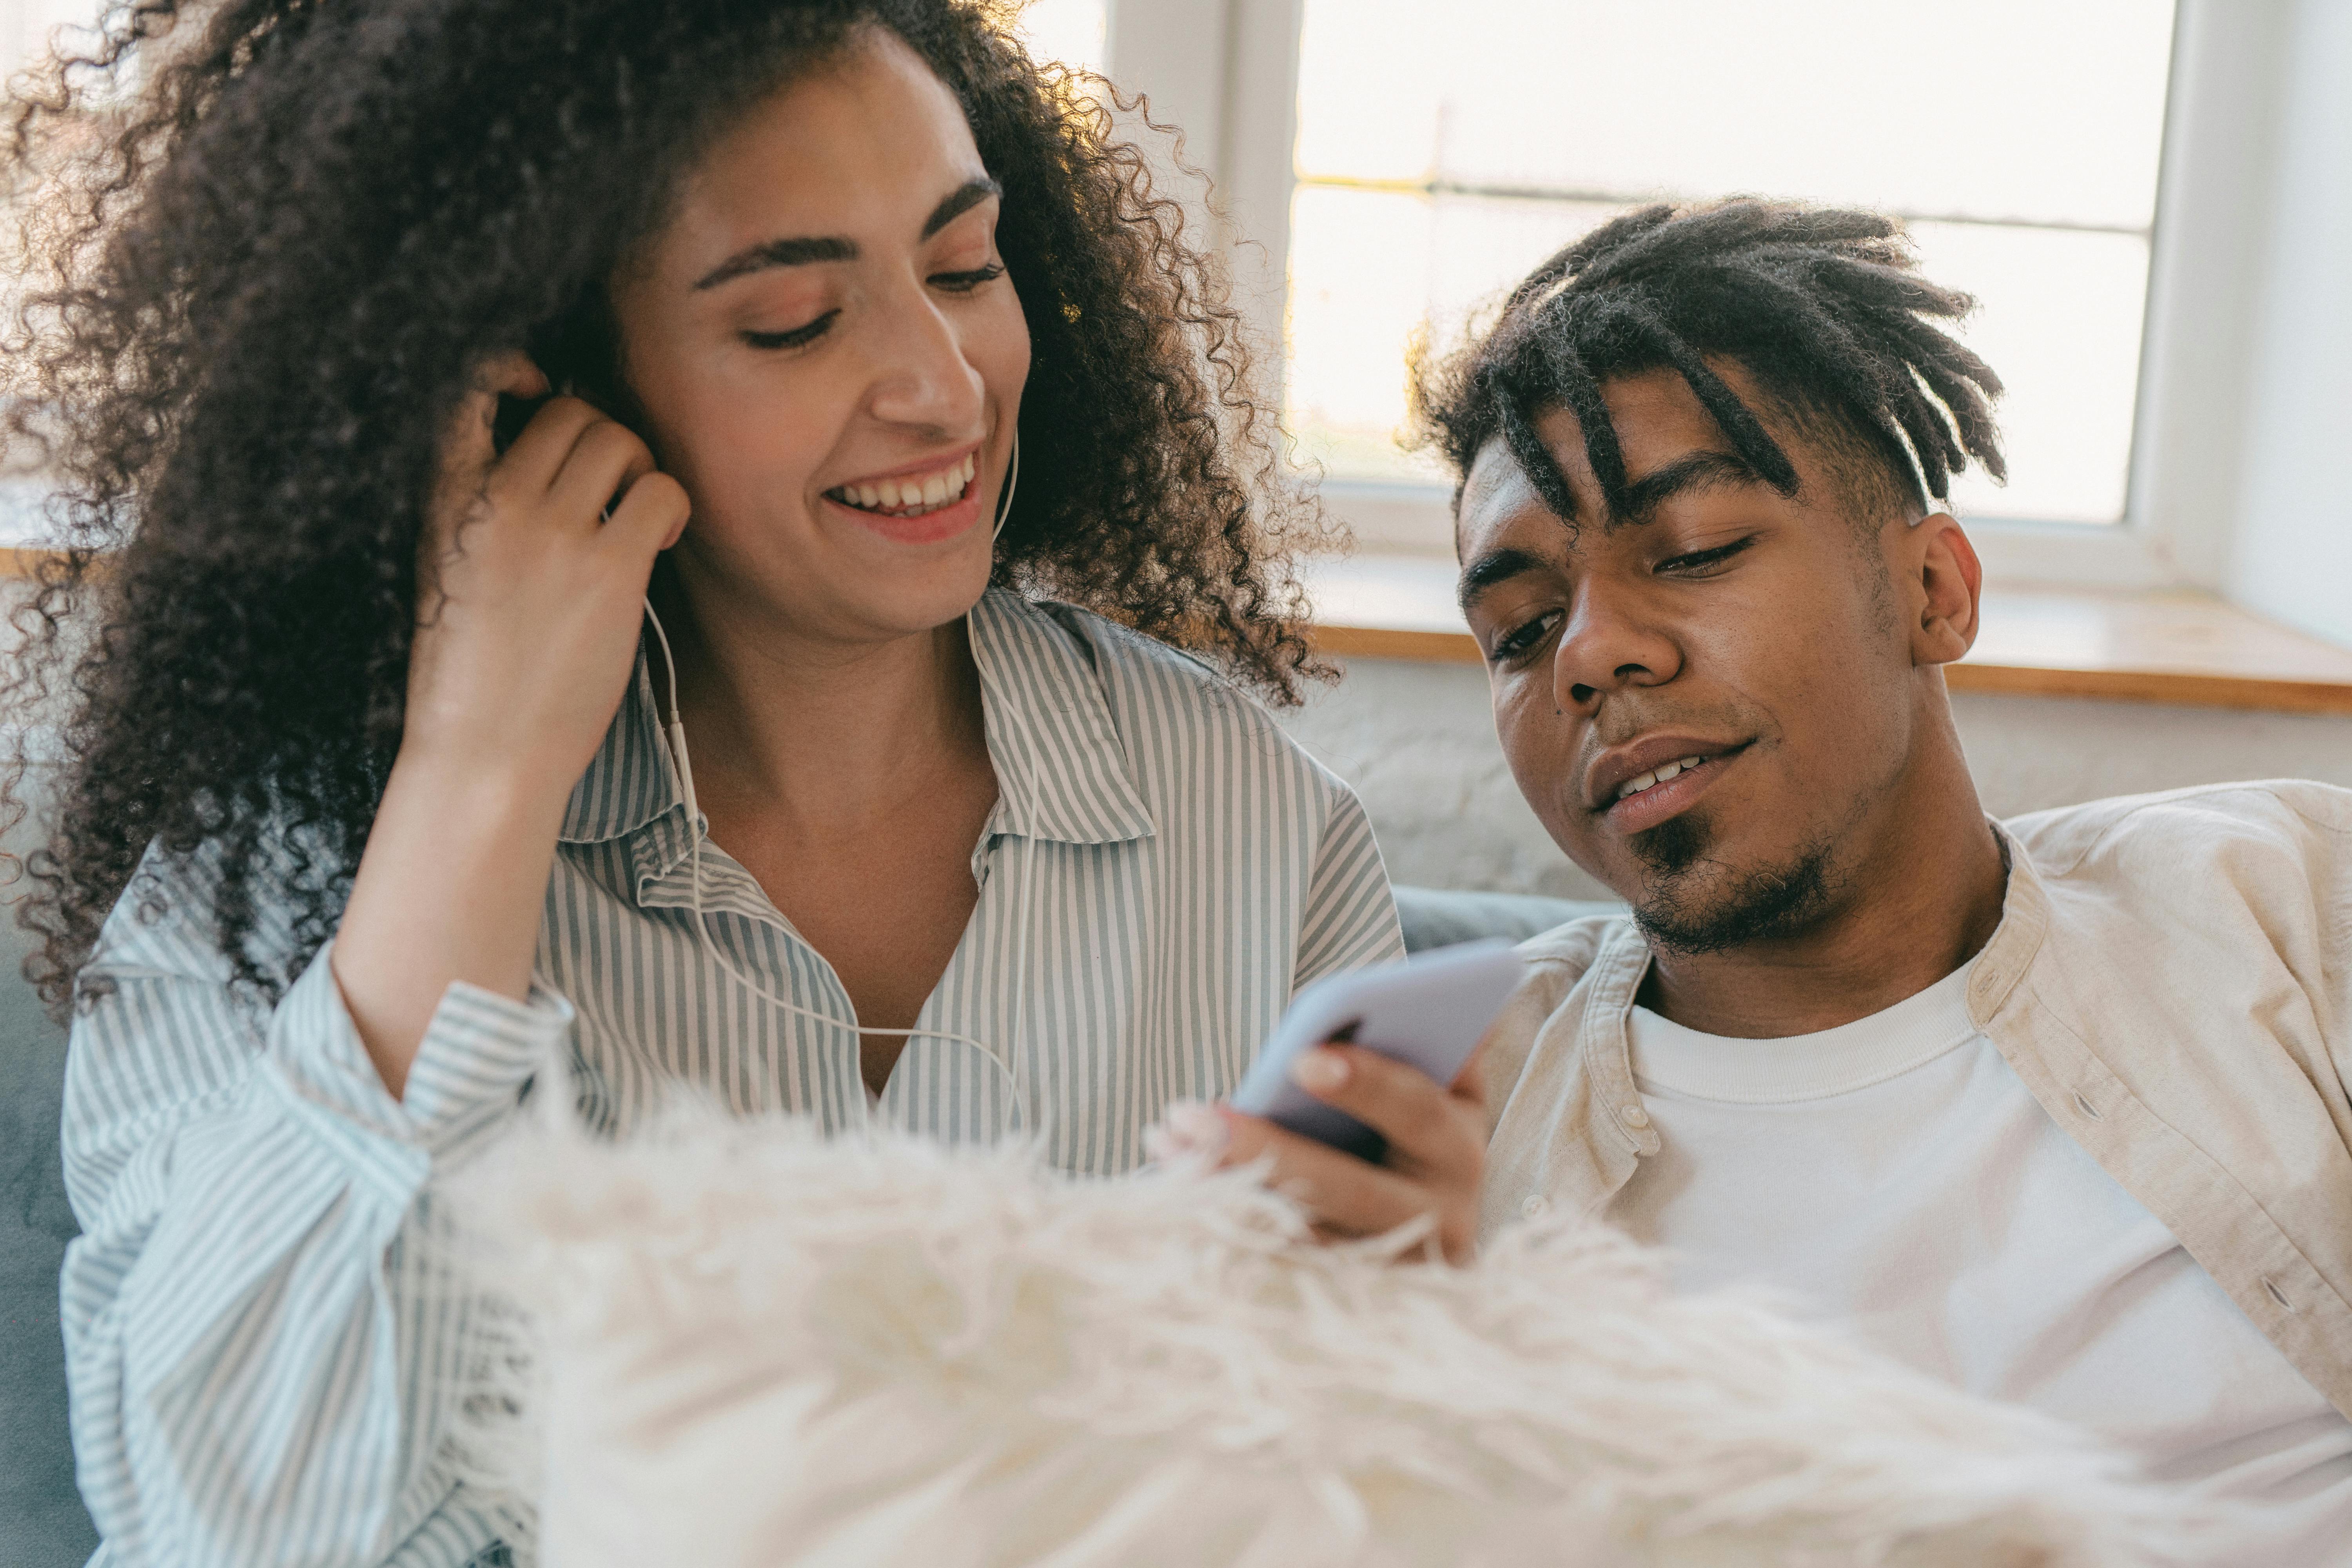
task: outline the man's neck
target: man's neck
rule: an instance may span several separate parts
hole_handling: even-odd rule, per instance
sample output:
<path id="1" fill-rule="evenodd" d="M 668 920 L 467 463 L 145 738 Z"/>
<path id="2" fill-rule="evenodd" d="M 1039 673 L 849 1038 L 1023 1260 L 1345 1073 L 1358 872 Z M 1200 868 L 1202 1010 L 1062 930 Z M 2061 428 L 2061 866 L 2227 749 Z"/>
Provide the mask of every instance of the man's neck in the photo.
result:
<path id="1" fill-rule="evenodd" d="M 1846 867 L 1830 909 L 1799 932 L 1701 955 L 1659 952 L 1639 994 L 1642 1004 L 1696 1031 L 1738 1037 L 1772 1038 L 1817 1032 L 1874 1015 L 1932 985 L 1975 957 L 1999 924 L 2007 879 L 2004 850 L 1983 814 L 1956 744 L 1884 810 Z"/>

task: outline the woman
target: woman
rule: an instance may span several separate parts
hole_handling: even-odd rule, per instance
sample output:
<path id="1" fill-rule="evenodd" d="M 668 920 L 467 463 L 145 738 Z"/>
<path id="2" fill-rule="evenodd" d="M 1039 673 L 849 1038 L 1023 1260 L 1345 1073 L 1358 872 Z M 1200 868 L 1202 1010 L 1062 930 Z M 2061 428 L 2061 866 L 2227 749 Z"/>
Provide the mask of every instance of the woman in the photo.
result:
<path id="1" fill-rule="evenodd" d="M 454 1474 L 444 1390 L 461 1321 L 430 1292 L 418 1241 L 435 1175 L 503 1121 L 550 1051 L 567 1048 L 583 1112 L 622 1131 L 674 1085 L 851 1128 L 882 1118 L 954 1138 L 1029 1131 L 1072 1171 L 1125 1171 L 1164 1105 L 1228 1088 L 1300 981 L 1396 952 L 1396 921 L 1360 808 L 1184 647 L 1283 699 L 1307 665 L 1279 563 L 1298 521 L 1274 514 L 1230 315 L 1102 113 L 955 0 L 233 0 L 190 32 L 157 0 L 122 12 L 117 40 L 16 121 L 36 277 L 13 420 L 63 474 L 78 549 L 43 581 L 25 703 L 64 691 L 62 818 L 36 871 L 47 994 L 76 1004 L 65 1142 L 82 1236 L 64 1282 L 80 1478 L 119 1562 L 460 1564 L 492 1548 L 497 1527 Z M 1316 1194 L 1330 1228 L 1381 1229 L 1475 1181 L 1475 1115 L 1455 1110 L 1444 1148 Z"/>

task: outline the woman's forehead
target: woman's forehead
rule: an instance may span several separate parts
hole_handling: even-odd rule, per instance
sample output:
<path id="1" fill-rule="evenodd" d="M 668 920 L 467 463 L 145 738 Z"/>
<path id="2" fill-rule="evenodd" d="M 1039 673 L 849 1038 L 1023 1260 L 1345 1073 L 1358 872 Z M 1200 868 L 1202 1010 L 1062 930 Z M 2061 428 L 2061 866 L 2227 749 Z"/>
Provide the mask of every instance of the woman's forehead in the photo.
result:
<path id="1" fill-rule="evenodd" d="M 908 45 L 887 30 L 867 27 L 830 59 L 753 104 L 710 148 L 688 179 L 666 241 L 731 248 L 776 237 L 838 236 L 870 244 L 895 237 L 913 239 L 942 195 L 987 174 L 956 96 Z"/>

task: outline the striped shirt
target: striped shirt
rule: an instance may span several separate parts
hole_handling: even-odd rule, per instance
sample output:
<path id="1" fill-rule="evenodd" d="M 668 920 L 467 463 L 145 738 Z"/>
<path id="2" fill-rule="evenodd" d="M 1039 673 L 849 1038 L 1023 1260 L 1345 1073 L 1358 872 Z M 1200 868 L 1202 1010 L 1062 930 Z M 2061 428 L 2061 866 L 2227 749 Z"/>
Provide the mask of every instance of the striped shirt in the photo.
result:
<path id="1" fill-rule="evenodd" d="M 206 862 L 152 857 L 108 923 L 85 978 L 103 980 L 72 1032 L 63 1134 L 68 1187 L 85 1233 L 68 1249 L 62 1290 L 79 1480 L 112 1564 L 445 1568 L 495 1560 L 499 1524 L 452 1459 L 446 1401 L 465 1309 L 428 1278 L 429 1183 L 509 1118 L 532 1071 L 565 1047 L 590 1121 L 624 1133 L 676 1086 L 690 1085 L 739 1112 L 803 1112 L 845 1130 L 871 1115 L 954 1141 L 1034 1131 L 1065 1169 L 1108 1175 L 1140 1163 L 1140 1133 L 1175 1096 L 1216 1097 L 1233 1086 L 1299 984 L 1402 951 L 1381 859 L 1359 803 L 1254 705 L 1192 659 L 1087 613 L 992 590 L 969 617 L 999 799 L 972 854 L 979 903 L 909 1042 L 869 1110 L 850 998 L 825 960 L 799 937 L 741 866 L 705 840 L 701 895 L 709 933 L 745 978 L 821 1017 L 780 1009 L 709 957 L 695 929 L 688 815 L 668 766 L 644 662 L 564 820 L 528 1001 L 454 984 L 430 1023 L 400 1100 L 383 1089 L 320 952 L 273 1008 L 232 990 L 212 932 Z M 264 910 L 261 941 L 290 942 L 284 910 Z"/>

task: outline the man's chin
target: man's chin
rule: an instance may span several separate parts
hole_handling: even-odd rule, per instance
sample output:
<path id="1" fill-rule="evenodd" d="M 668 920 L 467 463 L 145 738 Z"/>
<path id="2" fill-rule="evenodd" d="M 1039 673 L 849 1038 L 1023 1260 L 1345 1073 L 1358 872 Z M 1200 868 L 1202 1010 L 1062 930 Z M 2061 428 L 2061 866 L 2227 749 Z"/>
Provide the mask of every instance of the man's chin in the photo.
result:
<path id="1" fill-rule="evenodd" d="M 1686 955 L 1717 952 L 1759 942 L 1788 938 L 1807 928 L 1826 911 L 1835 891 L 1832 845 L 1827 837 L 1761 861 L 1731 858 L 1704 812 L 1694 809 L 1627 840 L 1642 868 L 1641 884 L 1633 900 L 1634 920 L 1654 947 Z"/>

